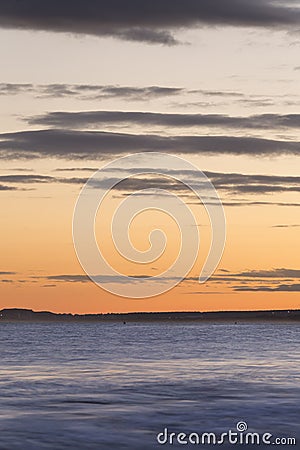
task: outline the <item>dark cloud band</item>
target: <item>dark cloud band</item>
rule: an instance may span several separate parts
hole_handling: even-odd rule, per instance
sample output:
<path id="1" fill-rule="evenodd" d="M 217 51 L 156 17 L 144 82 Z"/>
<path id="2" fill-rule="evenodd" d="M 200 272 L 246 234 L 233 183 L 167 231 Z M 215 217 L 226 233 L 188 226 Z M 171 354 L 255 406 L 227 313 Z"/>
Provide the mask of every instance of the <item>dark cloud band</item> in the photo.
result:
<path id="1" fill-rule="evenodd" d="M 30 0 L 25 1 L 11 0 L 2 0 L 0 4 L 0 26 L 7 28 L 13 28 L 76 33 L 103 36 L 111 36 L 121 39 L 169 45 L 173 45 L 178 42 L 174 35 L 174 30 L 205 25 L 216 25 L 251 26 L 283 28 L 299 25 L 300 17 L 299 8 L 296 2 L 283 2 L 279 0 L 183 0 L 162 0 L 158 1 L 122 0 L 72 0 L 54 0 L 50 1 Z"/>
<path id="2" fill-rule="evenodd" d="M 100 126 L 107 124 L 131 124 L 143 126 L 180 127 L 216 127 L 240 129 L 267 129 L 290 128 L 300 128 L 300 114 L 288 114 L 284 115 L 276 114 L 266 114 L 254 115 L 246 117 L 235 117 L 219 114 L 189 114 L 167 113 L 141 112 L 111 111 L 83 111 L 81 112 L 51 112 L 41 116 L 37 116 L 25 120 L 32 125 L 36 125 L 57 126 L 61 128 L 75 128 Z"/>
<path id="3" fill-rule="evenodd" d="M 179 154 L 216 155 L 225 155 L 269 156 L 292 155 L 296 156 L 300 154 L 300 142 L 284 141 L 251 137 L 215 136 L 168 136 L 145 134 L 113 133 L 98 131 L 80 131 L 51 129 L 47 130 L 27 131 L 11 133 L 4 133 L 0 135 L 0 153 L 3 158 L 61 157 L 67 159 L 77 159 L 83 157 L 89 159 L 102 159 L 114 155 L 119 155 L 138 152 L 147 152 L 151 151 L 168 152 Z"/>

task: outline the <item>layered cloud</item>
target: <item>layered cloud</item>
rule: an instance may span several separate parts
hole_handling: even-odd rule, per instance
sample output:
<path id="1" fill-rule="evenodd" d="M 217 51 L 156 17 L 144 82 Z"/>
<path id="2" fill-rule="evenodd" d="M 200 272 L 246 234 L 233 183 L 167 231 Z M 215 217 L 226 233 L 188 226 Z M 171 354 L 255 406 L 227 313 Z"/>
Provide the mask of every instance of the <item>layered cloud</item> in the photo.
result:
<path id="1" fill-rule="evenodd" d="M 77 184 L 82 185 L 88 180 L 84 178 L 75 178 L 77 177 L 70 178 L 54 177 L 45 175 L 27 174 L 15 174 L 11 175 L 0 175 L 0 191 L 25 190 L 29 189 L 20 188 L 20 186 L 27 185 L 41 184 L 52 183 Z M 5 182 L 7 184 L 1 184 Z"/>
<path id="2" fill-rule="evenodd" d="M 113 111 L 82 111 L 80 112 L 51 112 L 44 115 L 33 117 L 25 120 L 32 125 L 56 126 L 62 128 L 82 128 L 100 126 L 111 124 L 125 124 L 145 126 L 178 127 L 217 127 L 239 129 L 268 129 L 289 128 L 300 129 L 300 114 L 262 114 L 245 117 L 238 116 L 234 117 L 220 114 L 189 114 L 167 113 L 141 112 Z"/>
<path id="3" fill-rule="evenodd" d="M 119 155 L 138 152 L 169 152 L 179 154 L 218 155 L 228 154 L 233 155 L 261 156 L 300 155 L 300 142 L 285 140 L 266 139 L 253 137 L 185 135 L 175 136 L 169 136 L 153 134 L 137 134 L 96 131 L 81 131 L 58 129 L 42 130 L 26 131 L 0 134 L 0 155 L 5 158 L 23 158 L 58 157 L 69 159 L 85 158 L 90 159 L 103 159 L 113 155 Z"/>
<path id="4" fill-rule="evenodd" d="M 290 282 L 293 280 L 300 280 L 300 270 L 296 269 L 278 268 L 278 269 L 250 271 L 244 272 L 239 273 L 239 277 L 243 278 L 244 285 L 235 286 L 233 289 L 238 292 L 287 292 L 285 293 L 294 292 L 300 292 L 300 284 Z M 251 278 L 254 282 L 259 279 L 263 284 L 257 286 L 249 285 Z M 266 281 L 270 281 L 271 285 L 266 285 Z M 283 284 L 282 280 L 286 281 Z M 290 283 L 286 283 L 287 280 Z"/>
<path id="5" fill-rule="evenodd" d="M 253 287 L 245 286 L 237 287 L 233 290 L 241 292 L 245 291 L 252 292 L 284 292 L 288 293 L 295 292 L 300 292 L 300 284 L 280 284 L 279 286 L 273 287 L 265 286 Z"/>
<path id="6" fill-rule="evenodd" d="M 286 93 L 273 93 L 271 96 L 254 93 L 247 94 L 239 91 L 214 89 L 191 89 L 173 86 L 163 86 L 155 85 L 145 86 L 78 84 L 57 83 L 53 84 L 9 83 L 0 83 L 0 96 L 29 95 L 36 99 L 74 99 L 82 101 L 100 101 L 119 100 L 129 102 L 146 102 L 157 99 L 173 99 L 172 105 L 181 108 L 188 108 L 192 107 L 203 108 L 236 104 L 238 106 L 248 107 L 253 108 L 286 106 L 299 105 L 299 95 Z M 293 126 L 292 121 L 293 117 L 288 115 L 281 118 L 278 122 L 279 126 Z M 150 113 L 146 113 L 149 114 L 148 120 L 154 123 L 159 119 L 159 115 L 150 118 Z M 273 123 L 272 119 L 276 119 L 275 115 L 271 114 L 268 121 Z M 265 115 L 263 122 L 267 124 L 268 115 Z M 91 122 L 97 121 L 97 117 L 91 117 Z M 119 120 L 117 115 L 118 111 L 112 111 L 116 115 L 116 119 Z M 76 121 L 79 121 L 79 113 L 77 113 Z M 134 120 L 127 115 L 126 120 Z M 39 116 L 31 120 L 36 120 L 38 124 Z M 289 124 L 282 121 L 285 117 Z M 41 116 L 45 122 L 47 116 Z M 86 118 L 82 116 L 82 120 L 86 123 Z M 137 118 L 138 122 L 143 120 L 141 118 Z M 112 120 L 107 116 L 106 121 Z M 98 111 L 102 114 L 106 111 Z M 75 113 L 73 119 L 75 125 Z M 175 120 L 175 116 L 169 118 Z M 257 119 L 255 123 L 259 126 Z M 221 115 L 218 119 L 222 120 Z M 50 120 L 54 120 L 53 116 Z M 173 120 L 172 123 L 177 124 Z M 146 114 L 144 118 L 146 121 Z"/>
<path id="7" fill-rule="evenodd" d="M 65 84 L 61 83 L 53 84 L 38 85 L 26 83 L 0 83 L 0 95 L 4 96 L 24 94 L 31 94 L 38 97 L 55 98 L 69 97 L 83 100 L 88 99 L 111 99 L 116 98 L 134 100 L 148 100 L 152 98 L 167 97 L 182 94 L 188 91 L 183 88 L 160 86 L 130 86 L 108 85 L 71 84 Z M 198 91 L 204 94 L 210 95 L 210 91 Z"/>
<path id="8" fill-rule="evenodd" d="M 201 96 L 224 100 L 250 102 L 271 102 L 271 99 L 263 95 L 251 95 L 247 96 L 241 92 L 225 90 L 199 89 L 189 89 L 181 87 L 153 85 L 148 86 L 124 85 L 107 85 L 85 84 L 68 84 L 64 83 L 44 84 L 18 83 L 0 83 L 0 96 L 14 96 L 24 94 L 31 95 L 37 98 L 46 98 L 50 99 L 63 98 L 72 98 L 78 100 L 108 100 L 115 99 L 133 101 L 147 101 L 159 98 L 166 98 L 183 95 Z M 194 103 L 185 102 L 184 107 Z M 281 95 L 275 95 L 278 102 Z M 287 96 L 284 96 L 285 101 Z"/>
<path id="9" fill-rule="evenodd" d="M 286 192 L 300 192 L 300 177 L 294 176 L 280 176 L 232 173 L 224 173 L 210 172 L 206 171 L 205 173 L 217 190 L 226 192 L 232 194 L 268 194 Z M 151 176 L 143 176 L 143 178 L 137 178 L 130 176 L 134 174 L 134 169 L 131 173 L 124 174 L 124 178 L 128 176 L 124 181 L 118 184 L 120 177 L 110 178 L 111 185 L 115 184 L 115 189 L 129 193 L 141 191 L 143 189 L 162 189 L 170 191 L 178 191 L 184 194 L 190 193 L 190 190 L 183 184 L 176 180 L 181 178 L 183 172 L 179 171 L 171 170 L 167 174 L 171 177 Z M 191 182 L 196 182 L 200 184 L 198 180 L 199 172 L 190 170 L 192 171 L 185 171 L 184 175 L 188 175 Z M 94 185 L 96 189 L 102 185 L 101 181 L 96 181 Z M 145 168 L 143 172 L 155 172 L 155 169 L 149 169 Z"/>
<path id="10" fill-rule="evenodd" d="M 294 176 L 283 176 L 251 174 L 229 173 L 211 172 L 205 171 L 206 175 L 214 185 L 217 190 L 231 194 L 267 194 L 289 192 L 300 192 L 300 177 Z M 135 170 L 125 171 L 123 173 L 124 180 L 120 183 L 120 177 L 114 177 L 108 173 L 103 179 L 105 181 L 109 178 L 115 190 L 128 193 L 138 192 L 144 189 L 164 189 L 168 191 L 173 191 L 180 192 L 185 195 L 190 195 L 191 191 L 183 184 L 176 180 L 181 180 L 182 175 L 187 175 L 191 181 L 197 182 L 199 175 L 197 171 L 189 170 L 191 171 L 169 170 L 168 177 L 159 176 L 155 175 L 155 169 L 145 167 L 142 172 L 150 174 L 142 177 L 135 177 Z M 14 174 L 10 175 L 0 175 L 0 191 L 3 185 L 3 190 L 14 189 L 6 185 L 11 184 L 18 186 L 24 184 L 49 183 L 54 183 L 77 184 L 81 186 L 88 181 L 88 177 L 67 177 L 31 174 Z M 96 189 L 102 186 L 101 178 L 93 184 Z M 257 201 L 252 203 L 256 205 L 265 203 Z M 103 175 L 107 174 L 104 168 Z M 92 169 L 87 168 L 88 172 Z"/>
<path id="11" fill-rule="evenodd" d="M 300 279 L 300 269 L 280 268 L 274 268 L 276 269 L 262 270 L 255 270 L 239 272 L 240 273 L 235 274 L 235 276 L 250 278 L 293 278 Z"/>
<path id="12" fill-rule="evenodd" d="M 233 291 L 266 292 L 300 292 L 300 286 L 299 282 L 300 278 L 300 270 L 287 268 L 275 268 L 267 270 L 253 270 L 238 272 L 233 272 L 223 269 L 219 269 L 217 274 L 213 275 L 208 282 L 209 285 L 221 285 Z M 56 274 L 58 275 L 37 276 L 29 278 L 26 282 L 35 282 L 40 279 L 45 282 L 64 283 L 90 283 L 91 279 L 85 274 Z M 119 276 L 106 276 L 98 275 L 96 278 L 99 283 L 122 283 L 147 282 L 148 275 L 136 275 L 132 274 L 126 278 Z M 162 277 L 156 277 L 157 283 L 164 283 L 171 280 L 181 280 L 176 277 Z M 198 277 L 194 276 L 190 276 L 184 279 L 191 286 L 198 283 Z M 188 292 L 195 294 L 201 294 L 212 293 L 209 289 L 207 292 Z M 239 283 L 235 286 L 233 283 Z"/>
<path id="13" fill-rule="evenodd" d="M 139 1 L 135 0 L 102 0 L 98 1 L 90 0 L 75 0 L 71 2 L 67 0 L 55 0 L 42 2 L 38 0 L 29 0 L 21 2 L 17 0 L 2 0 L 0 4 L 0 26 L 6 28 L 13 28 L 76 33 L 101 36 L 111 36 L 125 40 L 172 45 L 179 43 L 174 34 L 175 30 L 201 26 L 222 26 L 226 25 L 283 28 L 298 26 L 300 21 L 299 5 L 296 1 L 284 2 L 277 0 L 184 0 Z"/>
<path id="14" fill-rule="evenodd" d="M 212 290 L 218 285 L 223 287 L 224 291 L 229 292 L 274 292 L 291 293 L 300 292 L 300 270 L 292 268 L 275 268 L 263 270 L 247 270 L 238 272 L 234 272 L 224 269 L 220 269 L 208 280 L 207 285 L 208 289 L 203 291 L 194 291 L 193 287 L 198 286 L 198 276 L 191 276 L 185 277 L 184 285 L 192 289 L 185 293 L 192 294 L 204 294 L 221 293 Z M 64 273 L 66 274 L 44 275 L 36 275 L 21 279 L 14 278 L 10 279 L 6 278 L 0 279 L 1 283 L 35 283 L 42 282 L 41 287 L 53 287 L 61 283 L 92 283 L 91 279 L 85 274 Z M 148 274 L 142 275 L 130 274 L 127 278 L 122 276 L 106 276 L 100 275 L 96 276 L 97 281 L 102 284 L 109 283 L 118 284 L 137 283 L 147 283 L 147 279 L 152 276 Z M 156 276 L 157 283 L 163 284 L 169 281 L 180 281 L 180 278 L 174 277 Z M 0 276 L 17 275 L 17 272 L 0 271 Z"/>

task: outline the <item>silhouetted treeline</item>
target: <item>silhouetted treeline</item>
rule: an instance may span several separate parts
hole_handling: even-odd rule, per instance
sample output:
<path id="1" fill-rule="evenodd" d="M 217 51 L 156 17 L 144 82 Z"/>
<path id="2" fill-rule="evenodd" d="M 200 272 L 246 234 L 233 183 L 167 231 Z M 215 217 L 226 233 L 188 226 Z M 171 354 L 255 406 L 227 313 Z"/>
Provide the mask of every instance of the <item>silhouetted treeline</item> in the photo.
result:
<path id="1" fill-rule="evenodd" d="M 300 310 L 280 310 L 258 311 L 231 311 L 209 312 L 147 312 L 125 313 L 91 314 L 73 314 L 61 313 L 59 314 L 46 311 L 35 311 L 28 309 L 23 309 L 14 308 L 10 309 L 3 309 L 0 313 L 0 321 L 45 322 L 59 321 L 68 322 L 140 322 L 163 321 L 187 321 L 204 322 L 211 321 L 218 322 L 261 321 L 300 321 Z"/>

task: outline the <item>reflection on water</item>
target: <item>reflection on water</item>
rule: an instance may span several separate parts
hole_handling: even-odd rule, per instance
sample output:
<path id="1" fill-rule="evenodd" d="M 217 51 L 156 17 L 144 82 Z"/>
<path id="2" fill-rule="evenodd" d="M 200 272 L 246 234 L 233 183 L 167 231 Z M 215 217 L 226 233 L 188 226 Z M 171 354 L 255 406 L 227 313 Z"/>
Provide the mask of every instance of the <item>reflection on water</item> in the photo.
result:
<path id="1" fill-rule="evenodd" d="M 274 435 L 296 437 L 300 446 L 299 405 L 300 384 L 299 365 L 300 358 L 299 325 L 295 323 L 255 324 L 173 324 L 169 323 L 87 324 L 72 323 L 58 324 L 0 323 L 1 367 L 0 449 L 38 449 L 143 449 L 160 448 L 156 441 L 156 435 L 166 427 L 173 432 L 208 432 L 221 433 L 233 428 L 241 419 L 247 422 L 250 430 L 263 433 L 269 432 Z"/>

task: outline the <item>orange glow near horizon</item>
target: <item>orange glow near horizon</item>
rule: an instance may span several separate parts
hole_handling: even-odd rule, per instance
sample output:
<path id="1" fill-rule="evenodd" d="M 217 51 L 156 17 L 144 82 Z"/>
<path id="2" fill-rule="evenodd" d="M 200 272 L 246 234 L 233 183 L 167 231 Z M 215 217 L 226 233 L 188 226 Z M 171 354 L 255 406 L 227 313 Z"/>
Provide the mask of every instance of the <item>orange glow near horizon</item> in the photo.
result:
<path id="1" fill-rule="evenodd" d="M 54 187 L 55 196 L 47 199 L 37 196 L 24 203 L 23 198 L 27 193 L 18 194 L 14 199 L 13 209 L 10 198 L 6 200 L 6 214 L 1 220 L 1 233 L 6 238 L 1 241 L 2 266 L 7 271 L 17 272 L 15 275 L 2 275 L 0 308 L 19 307 L 58 312 L 85 313 L 93 313 L 147 311 L 203 311 L 226 310 L 283 309 L 298 309 L 300 297 L 299 292 L 241 292 L 235 290 L 236 286 L 273 286 L 282 282 L 275 279 L 273 284 L 269 284 L 270 279 L 266 278 L 262 280 L 234 279 L 234 274 L 254 270 L 269 270 L 282 267 L 297 267 L 299 248 L 296 227 L 285 232 L 282 228 L 272 228 L 271 224 L 280 222 L 281 208 L 272 208 L 271 214 L 260 207 L 226 208 L 227 224 L 227 242 L 219 268 L 210 280 L 204 284 L 199 284 L 195 281 L 184 281 L 171 291 L 157 297 L 141 300 L 120 298 L 105 291 L 89 281 L 64 281 L 50 278 L 62 275 L 85 275 L 76 257 L 71 238 L 71 228 L 73 208 L 78 192 L 73 189 L 61 199 L 59 190 Z M 137 217 L 132 241 L 141 249 L 146 249 L 149 244 L 148 235 L 154 225 L 166 226 L 166 233 L 171 232 L 168 237 L 171 252 L 161 261 L 156 261 L 154 267 L 150 266 L 141 268 L 123 265 L 119 257 L 114 259 L 119 269 L 129 274 L 144 274 L 146 269 L 150 276 L 163 271 L 176 255 L 177 247 L 176 226 L 163 216 L 155 213 L 151 216 Z M 189 276 L 197 278 L 210 245 L 210 229 L 202 212 L 200 212 L 201 249 L 199 258 Z M 111 243 L 106 242 L 106 253 L 108 257 Z M 224 275 L 230 278 L 220 280 Z"/>

